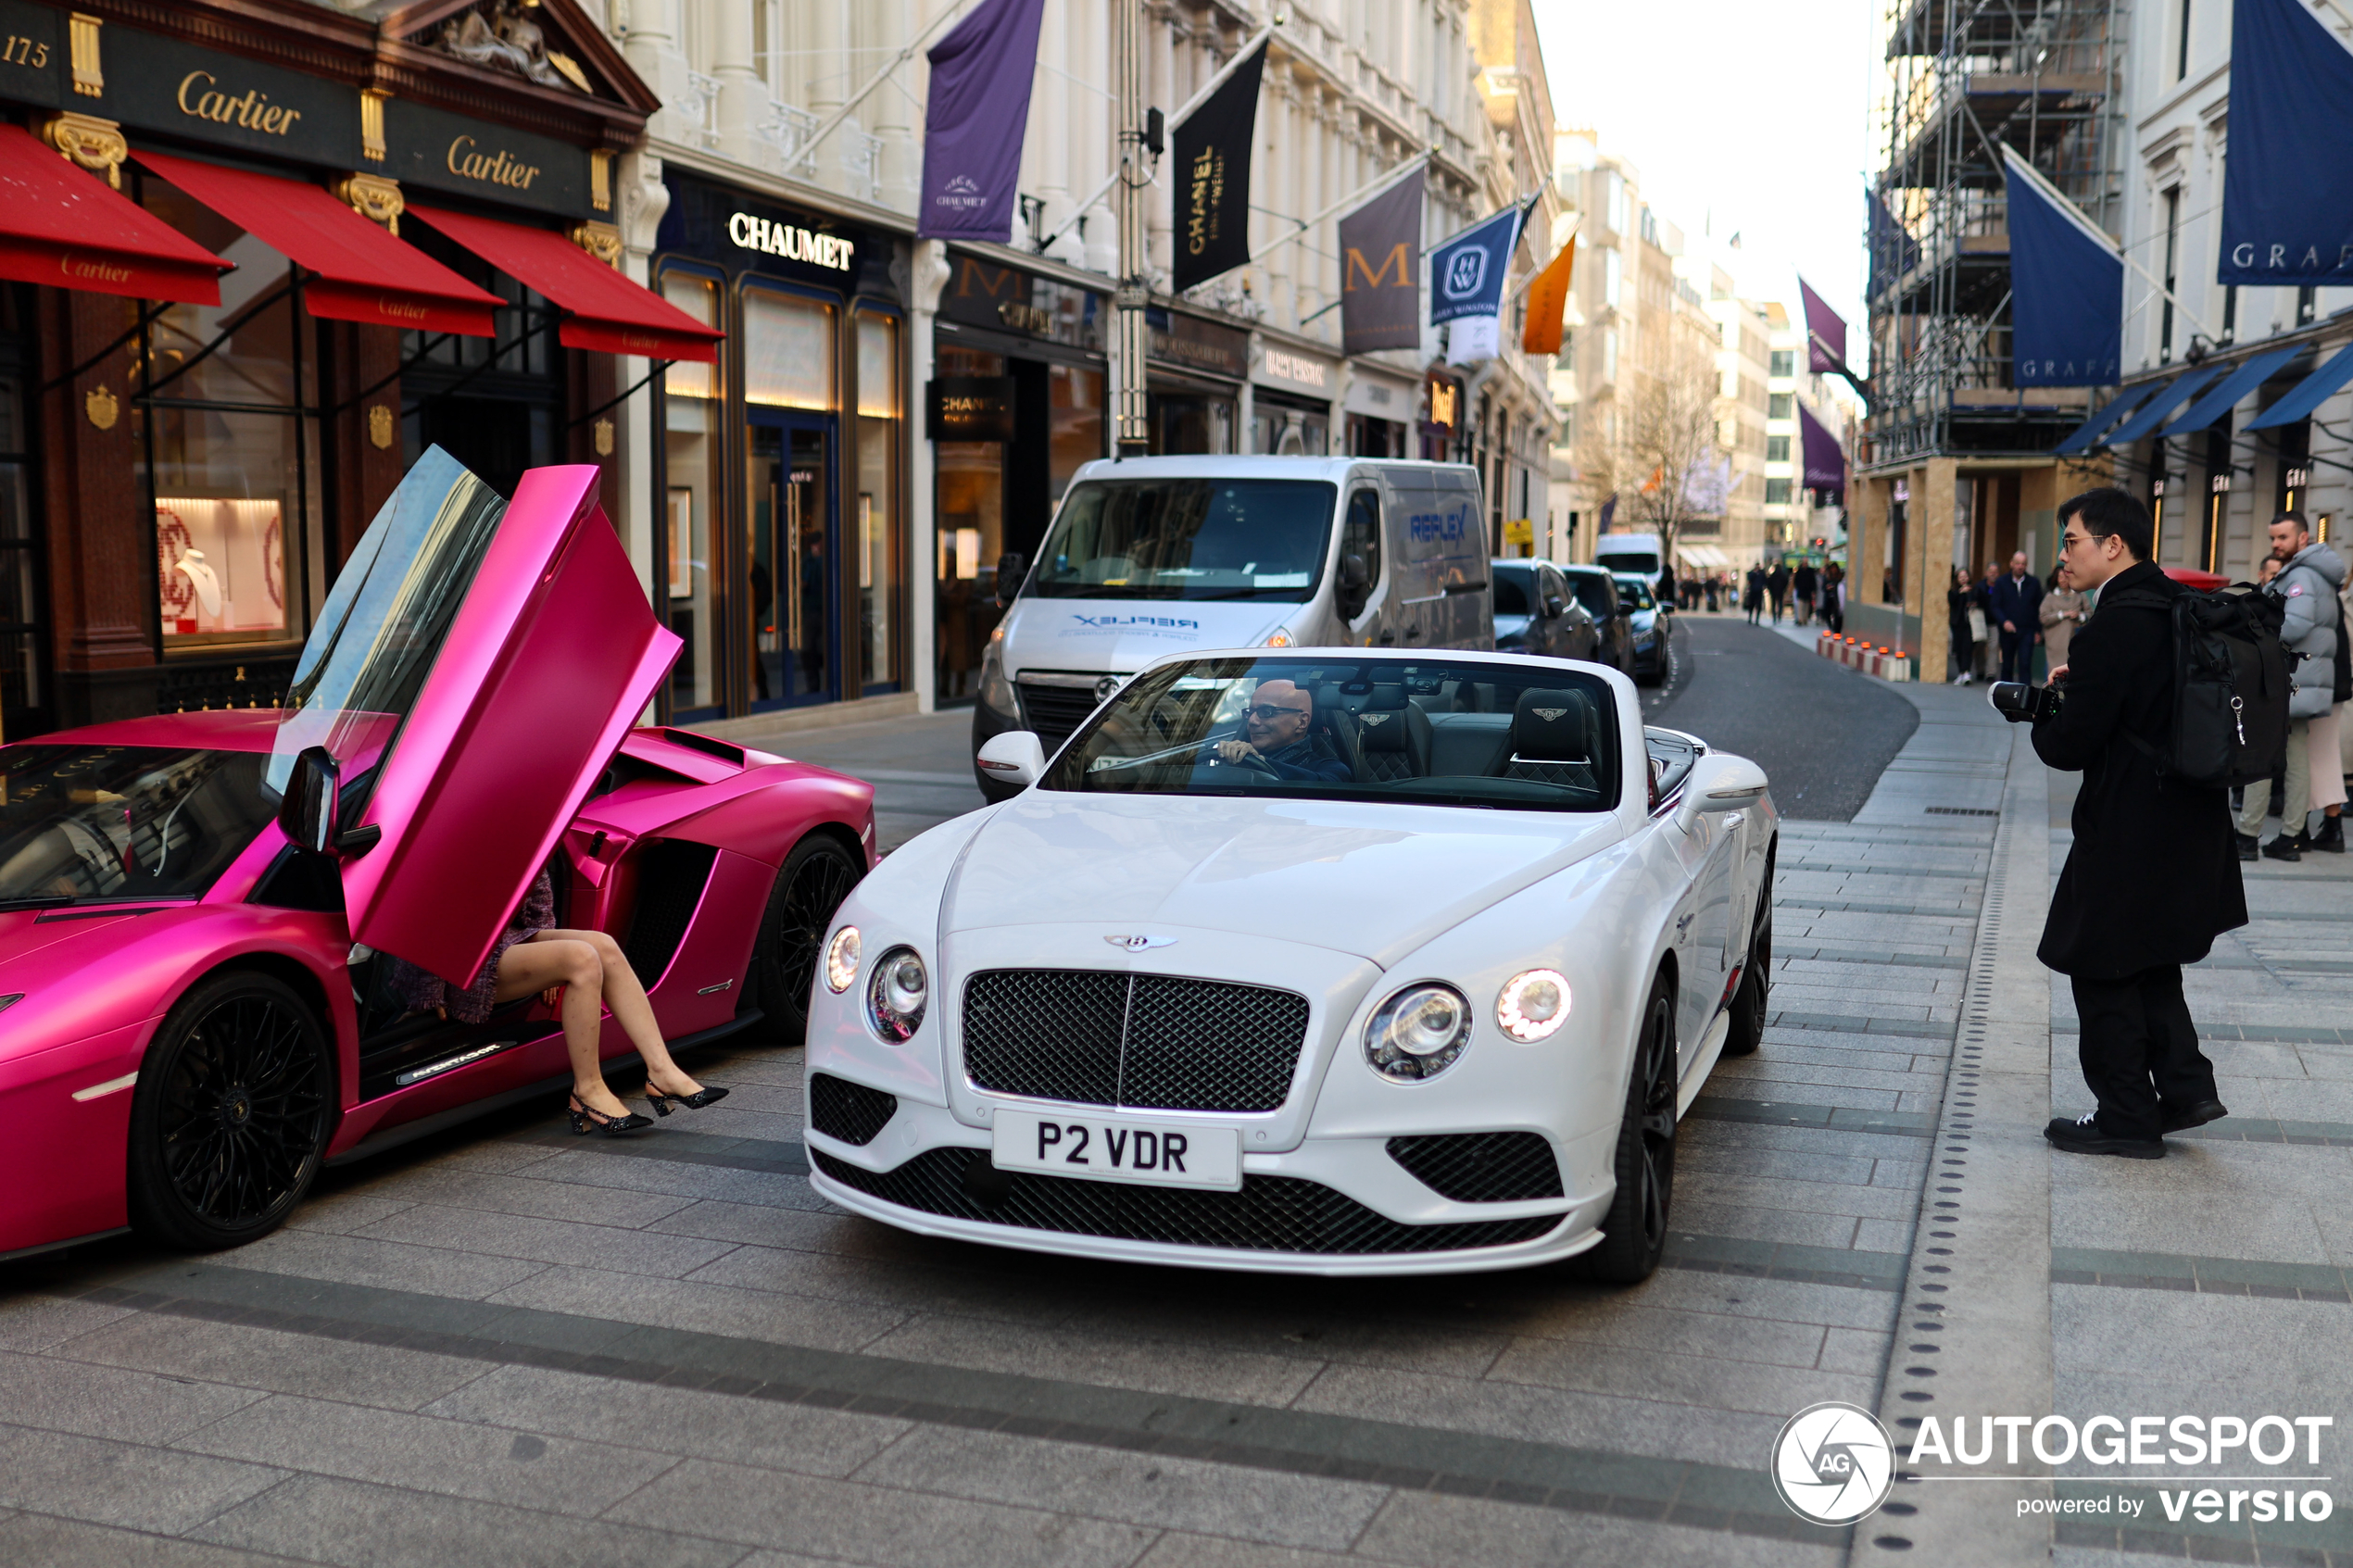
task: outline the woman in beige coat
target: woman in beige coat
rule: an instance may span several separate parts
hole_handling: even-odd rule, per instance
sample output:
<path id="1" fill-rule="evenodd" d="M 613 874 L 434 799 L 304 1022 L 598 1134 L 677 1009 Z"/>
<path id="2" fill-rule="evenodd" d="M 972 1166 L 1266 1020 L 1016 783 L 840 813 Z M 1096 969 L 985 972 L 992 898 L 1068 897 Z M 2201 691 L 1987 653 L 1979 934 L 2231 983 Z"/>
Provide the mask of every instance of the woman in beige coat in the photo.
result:
<path id="1" fill-rule="evenodd" d="M 2055 670 L 2066 666 L 2072 632 L 2081 625 L 2086 613 L 2085 595 L 2070 587 L 2066 563 L 2062 560 L 2054 571 L 2051 587 L 2041 602 L 2039 612 L 2046 658 L 2045 670 Z"/>

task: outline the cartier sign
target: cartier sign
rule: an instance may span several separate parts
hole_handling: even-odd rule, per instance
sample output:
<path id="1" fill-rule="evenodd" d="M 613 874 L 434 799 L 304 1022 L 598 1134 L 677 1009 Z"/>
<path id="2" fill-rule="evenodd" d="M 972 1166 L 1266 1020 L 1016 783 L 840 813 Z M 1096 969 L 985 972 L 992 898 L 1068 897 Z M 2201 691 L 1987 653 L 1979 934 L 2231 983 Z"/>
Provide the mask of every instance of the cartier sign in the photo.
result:
<path id="1" fill-rule="evenodd" d="M 542 169 L 515 157 L 503 147 L 492 151 L 482 146 L 475 136 L 469 134 L 452 138 L 444 159 L 449 172 L 463 179 L 510 188 L 527 190 Z"/>
<path id="2" fill-rule="evenodd" d="M 302 111 L 270 103 L 267 94 L 250 86 L 240 94 L 232 88 L 224 88 L 213 72 L 200 69 L 188 72 L 180 82 L 174 100 L 182 114 L 220 124 L 228 124 L 278 137 L 288 134 L 302 117 Z"/>

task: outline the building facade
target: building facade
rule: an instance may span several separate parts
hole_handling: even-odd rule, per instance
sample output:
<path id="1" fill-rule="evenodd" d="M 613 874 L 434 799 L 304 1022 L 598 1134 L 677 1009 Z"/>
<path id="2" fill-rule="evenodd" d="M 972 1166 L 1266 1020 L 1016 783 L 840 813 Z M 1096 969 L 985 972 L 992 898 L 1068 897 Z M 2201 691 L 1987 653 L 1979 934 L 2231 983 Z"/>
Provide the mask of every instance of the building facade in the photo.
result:
<path id="1" fill-rule="evenodd" d="M 770 0 L 610 0 L 610 36 L 661 103 L 622 179 L 628 267 L 669 299 L 730 334 L 717 368 L 669 374 L 623 439 L 632 468 L 631 521 L 658 601 L 693 650 L 667 701 L 721 733 L 831 721 L 972 701 L 984 649 L 1072 474 L 1112 450 L 1109 414 L 1124 375 L 1144 380 L 1152 451 L 1428 456 L 1479 464 L 1497 548 L 1520 520 L 1543 517 L 1554 419 L 1542 364 L 1520 356 L 1510 320 L 1499 359 L 1449 366 L 1437 332 L 1414 351 L 1341 353 L 1337 223 L 1353 197 L 1427 151 L 1426 245 L 1541 186 L 1552 123 L 1528 0 L 1308 0 L 1285 6 L 1268 42 L 1251 172 L 1252 263 L 1179 296 L 1168 288 L 1175 240 L 1166 170 L 1149 199 L 1150 347 L 1143 366 L 1118 364 L 1110 303 L 1118 258 L 1110 197 L 1115 147 L 1110 6 L 1081 0 L 1046 0 L 1010 245 L 915 240 L 928 48 L 962 11 L 950 0 L 858 6 Z M 1145 7 L 1148 100 L 1173 117 L 1277 13 L 1268 6 L 1155 0 Z M 1518 269 L 1541 263 L 1561 203 L 1552 196 L 1530 221 Z"/>
<path id="2" fill-rule="evenodd" d="M 410 461 L 438 444 L 505 493 L 527 466 L 596 463 L 611 516 L 626 514 L 618 431 L 630 346 L 709 352 L 647 293 L 613 278 L 620 169 L 656 101 L 593 18 L 567 0 L 535 6 L 258 6 L 195 0 L 167 7 L 89 0 L 73 9 L 25 0 L 10 7 L 0 100 L 14 214 L 0 298 L 0 541 L 9 559 L 0 652 L 0 722 L 7 736 L 161 709 L 273 704 L 338 570 Z"/>

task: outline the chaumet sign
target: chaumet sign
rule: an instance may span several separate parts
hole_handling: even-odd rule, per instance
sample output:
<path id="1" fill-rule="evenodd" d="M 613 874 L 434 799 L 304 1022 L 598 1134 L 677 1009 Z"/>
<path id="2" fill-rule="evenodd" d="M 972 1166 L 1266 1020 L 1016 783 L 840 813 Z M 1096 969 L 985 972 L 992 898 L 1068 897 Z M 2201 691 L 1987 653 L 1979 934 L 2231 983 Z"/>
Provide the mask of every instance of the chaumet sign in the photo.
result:
<path id="1" fill-rule="evenodd" d="M 824 233 L 738 211 L 730 217 L 727 227 L 730 239 L 738 246 L 845 272 L 852 270 L 855 243 L 841 236 Z"/>

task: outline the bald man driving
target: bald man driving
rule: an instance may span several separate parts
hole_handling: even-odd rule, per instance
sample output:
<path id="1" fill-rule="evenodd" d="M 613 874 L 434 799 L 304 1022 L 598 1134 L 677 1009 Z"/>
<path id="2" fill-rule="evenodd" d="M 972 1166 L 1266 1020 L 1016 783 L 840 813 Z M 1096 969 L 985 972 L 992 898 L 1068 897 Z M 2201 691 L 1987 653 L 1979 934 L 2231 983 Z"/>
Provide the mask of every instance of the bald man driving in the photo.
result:
<path id="1" fill-rule="evenodd" d="M 1283 779 L 1341 783 L 1353 782 L 1349 765 L 1333 754 L 1321 736 L 1310 733 L 1313 721 L 1313 699 L 1309 693 L 1287 679 L 1272 679 L 1261 682 L 1245 714 L 1241 737 L 1216 742 L 1209 760 L 1271 772 Z"/>

